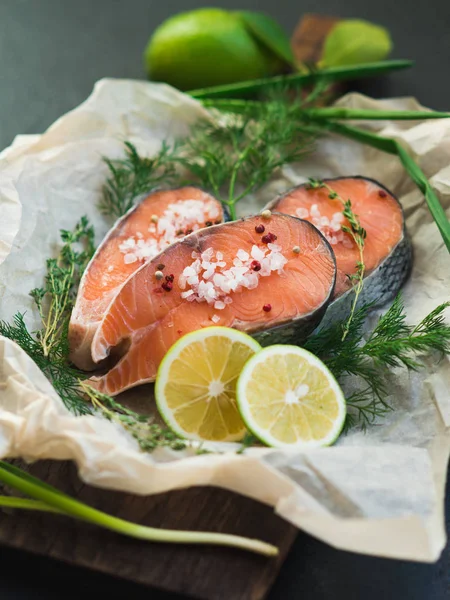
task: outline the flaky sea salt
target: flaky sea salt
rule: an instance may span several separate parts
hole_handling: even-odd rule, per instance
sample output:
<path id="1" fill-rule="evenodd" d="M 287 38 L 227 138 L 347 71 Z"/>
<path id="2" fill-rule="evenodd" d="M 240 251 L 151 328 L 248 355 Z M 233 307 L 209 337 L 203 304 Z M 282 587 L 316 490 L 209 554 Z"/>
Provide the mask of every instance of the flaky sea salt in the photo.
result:
<path id="1" fill-rule="evenodd" d="M 119 250 L 124 256 L 124 264 L 130 264 L 137 261 L 150 260 L 173 243 L 191 232 L 196 231 L 208 221 L 212 222 L 220 218 L 220 210 L 218 204 L 213 200 L 205 201 L 191 199 L 193 200 L 184 200 L 170 204 L 161 216 L 152 215 L 148 228 L 149 237 L 145 240 L 143 234 L 139 232 L 123 241 L 119 246 Z"/>
<path id="2" fill-rule="evenodd" d="M 306 208 L 301 207 L 296 210 L 296 215 L 300 218 L 308 219 L 314 226 L 318 228 L 331 245 L 335 245 L 341 243 L 348 248 L 353 247 L 353 242 L 346 236 L 342 230 L 342 224 L 344 223 L 345 219 L 341 212 L 335 212 L 330 219 L 328 217 L 322 216 L 318 204 L 312 204 L 309 212 Z"/>
<path id="3" fill-rule="evenodd" d="M 184 269 L 178 280 L 178 285 L 183 291 L 181 296 L 188 301 L 206 302 L 214 305 L 215 310 L 222 310 L 232 302 L 231 294 L 244 289 L 254 289 L 258 286 L 260 277 L 268 276 L 275 272 L 282 276 L 287 259 L 281 252 L 282 246 L 270 242 L 266 247 L 260 248 L 254 244 L 249 253 L 243 249 L 239 249 L 229 265 L 223 260 L 223 253 L 219 251 L 215 253 L 211 247 L 200 254 L 193 253 L 194 262 Z M 260 268 L 255 270 L 255 260 Z"/>
<path id="4" fill-rule="evenodd" d="M 124 257 L 124 263 L 127 264 L 131 264 L 137 261 L 138 259 L 135 253 L 126 253 Z"/>

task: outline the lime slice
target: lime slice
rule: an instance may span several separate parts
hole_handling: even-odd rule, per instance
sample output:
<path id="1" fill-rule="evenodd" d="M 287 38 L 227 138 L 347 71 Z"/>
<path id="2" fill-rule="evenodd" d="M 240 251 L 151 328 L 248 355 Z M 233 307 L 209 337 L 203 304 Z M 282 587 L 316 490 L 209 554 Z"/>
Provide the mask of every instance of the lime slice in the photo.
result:
<path id="1" fill-rule="evenodd" d="M 264 349 L 248 361 L 239 378 L 237 385 L 237 402 L 242 417 L 247 427 L 256 437 L 269 446 L 283 448 L 306 448 L 330 445 L 336 440 L 342 430 L 346 413 L 345 398 L 338 384 L 328 369 L 317 357 L 305 350 L 296 346 L 284 345 L 274 345 Z"/>
<path id="2" fill-rule="evenodd" d="M 242 439 L 246 430 L 236 405 L 236 383 L 244 365 L 261 347 L 252 337 L 233 329 L 224 327 L 209 327 L 185 335 L 171 348 L 161 363 L 157 375 L 155 386 L 155 394 L 157 406 L 161 415 L 169 427 L 180 436 L 190 439 L 205 441 L 236 441 Z"/>

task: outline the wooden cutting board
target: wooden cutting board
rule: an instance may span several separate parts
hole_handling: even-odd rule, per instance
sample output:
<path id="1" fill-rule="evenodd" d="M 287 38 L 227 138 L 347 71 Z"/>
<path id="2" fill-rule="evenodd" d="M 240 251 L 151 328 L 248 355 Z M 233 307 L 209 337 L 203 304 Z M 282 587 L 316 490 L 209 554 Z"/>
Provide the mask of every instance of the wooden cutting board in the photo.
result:
<path id="1" fill-rule="evenodd" d="M 153 496 L 141 497 L 87 486 L 78 477 L 75 465 L 69 462 L 40 461 L 28 468 L 29 472 L 65 492 L 94 507 L 116 516 L 150 526 L 167 528 L 224 532 L 262 539 L 279 547 L 280 555 L 276 558 L 267 558 L 231 548 L 161 544 L 154 544 L 125 537 L 63 516 L 14 510 L 0 510 L 0 544 L 18 548 L 169 591 L 181 593 L 197 598 L 212 600 L 258 600 L 266 596 L 297 534 L 297 529 L 275 515 L 272 508 L 227 491 L 214 488 L 199 487 Z M 4 488 L 0 485 L 0 493 L 13 493 Z M 22 468 L 27 468 L 24 463 L 14 462 Z"/>
<path id="2" fill-rule="evenodd" d="M 266 596 L 296 536 L 297 530 L 275 515 L 272 508 L 224 490 L 201 487 L 149 497 L 139 497 L 128 494 L 103 490 L 86 485 L 80 480 L 73 463 L 44 461 L 35 464 L 28 469 L 31 473 L 78 499 L 115 516 L 154 527 L 224 532 L 262 539 L 279 547 L 280 555 L 275 559 L 269 559 L 238 550 L 200 546 L 180 546 L 144 543 L 64 517 L 21 511 L 0 511 L 0 543 L 173 592 L 183 593 L 193 597 L 211 600 L 258 600 Z M 297 60 L 308 64 L 319 60 L 324 37 L 336 22 L 334 18 L 306 15 L 294 32 L 292 44 Z"/>

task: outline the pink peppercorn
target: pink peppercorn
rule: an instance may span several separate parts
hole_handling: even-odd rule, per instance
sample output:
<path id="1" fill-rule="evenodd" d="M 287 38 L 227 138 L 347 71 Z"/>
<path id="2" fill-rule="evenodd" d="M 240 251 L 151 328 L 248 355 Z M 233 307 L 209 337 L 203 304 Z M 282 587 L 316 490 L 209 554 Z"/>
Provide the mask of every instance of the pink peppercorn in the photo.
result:
<path id="1" fill-rule="evenodd" d="M 379 197 L 383 198 L 387 197 L 387 195 L 386 191 L 382 190 L 379 190 L 378 193 Z"/>
<path id="2" fill-rule="evenodd" d="M 253 271 L 257 271 L 261 270 L 261 265 L 259 261 L 255 260 L 253 260 L 250 265 L 250 266 Z"/>
<path id="3" fill-rule="evenodd" d="M 269 232 L 261 238 L 261 241 L 266 244 L 273 243 L 277 238 L 278 237 L 274 234 Z"/>
<path id="4" fill-rule="evenodd" d="M 264 225 L 260 224 L 256 226 L 255 227 L 255 232 L 259 234 L 264 233 L 265 229 Z"/>
<path id="5" fill-rule="evenodd" d="M 270 312 L 272 308 L 271 304 L 265 304 L 263 307 L 263 311 L 266 312 Z"/>

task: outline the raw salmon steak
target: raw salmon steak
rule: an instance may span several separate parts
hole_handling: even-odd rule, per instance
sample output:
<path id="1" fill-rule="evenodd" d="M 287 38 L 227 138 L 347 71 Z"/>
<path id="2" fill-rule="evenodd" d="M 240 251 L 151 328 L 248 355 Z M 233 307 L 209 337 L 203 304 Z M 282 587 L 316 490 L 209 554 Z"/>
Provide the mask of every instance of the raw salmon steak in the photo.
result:
<path id="1" fill-rule="evenodd" d="M 283 213 L 293 215 L 313 223 L 328 240 L 336 256 L 337 274 L 335 293 L 336 300 L 330 307 L 328 317 L 332 312 L 335 318 L 344 318 L 353 298 L 353 294 L 348 292 L 352 286 L 350 276 L 357 272 L 357 263 L 360 259 L 359 250 L 350 234 L 342 230 L 343 226 L 350 226 L 342 213 L 344 208 L 342 200 L 350 200 L 352 209 L 367 234 L 363 252 L 363 261 L 365 265 L 365 276 L 364 285 L 359 304 L 366 303 L 383 304 L 397 293 L 408 274 L 411 262 L 411 247 L 405 232 L 404 218 L 401 205 L 390 191 L 377 182 L 371 179 L 356 176 L 324 180 L 328 187 L 338 194 L 340 198 L 332 198 L 333 194 L 325 187 L 312 187 L 308 184 L 301 185 L 289 191 L 269 204 L 270 208 Z"/>
<path id="2" fill-rule="evenodd" d="M 194 187 L 185 187 L 177 189 L 153 191 L 118 221 L 103 240 L 89 264 L 81 280 L 76 303 L 72 313 L 69 328 L 70 359 L 78 367 L 85 370 L 92 370 L 96 365 L 92 362 L 90 349 L 93 336 L 107 308 L 126 280 L 138 269 L 174 242 L 197 230 L 223 221 L 223 211 L 220 202 L 202 190 Z"/>
<path id="3" fill-rule="evenodd" d="M 263 343 L 301 341 L 319 322 L 333 294 L 336 274 L 335 259 L 329 244 L 320 231 L 306 221 L 290 216 L 273 213 L 269 219 L 255 216 L 205 229 L 187 236 L 142 267 L 125 283 L 109 307 L 93 338 L 91 351 L 93 360 L 98 363 L 112 353 L 121 357 L 115 366 L 103 376 L 89 380 L 98 390 L 113 395 L 139 384 L 154 381 L 159 364 L 171 346 L 186 333 L 213 325 L 234 327 L 253 335 Z M 163 264 L 164 278 L 158 280 L 156 274 Z"/>

